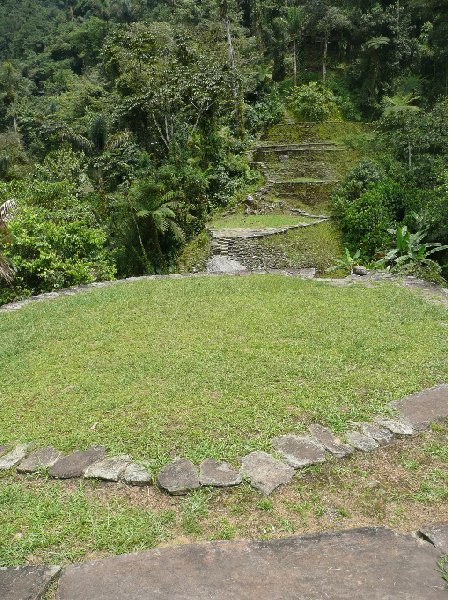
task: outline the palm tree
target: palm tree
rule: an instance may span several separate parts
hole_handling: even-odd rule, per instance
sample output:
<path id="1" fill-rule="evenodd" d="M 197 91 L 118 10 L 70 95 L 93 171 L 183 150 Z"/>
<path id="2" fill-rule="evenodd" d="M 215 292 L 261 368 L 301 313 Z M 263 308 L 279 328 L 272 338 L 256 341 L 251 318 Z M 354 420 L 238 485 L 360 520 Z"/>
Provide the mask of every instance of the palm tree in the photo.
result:
<path id="1" fill-rule="evenodd" d="M 128 200 L 132 214 L 144 260 L 148 269 L 153 262 L 159 268 L 163 262 L 163 255 L 161 245 L 161 239 L 170 234 L 178 242 L 184 241 L 184 232 L 176 222 L 176 209 L 180 207 L 180 203 L 175 200 L 176 195 L 173 191 L 165 192 L 162 184 L 156 182 L 150 177 L 137 182 L 131 186 L 128 196 Z M 148 239 L 149 245 L 153 253 L 152 261 L 150 260 L 144 242 L 144 238 Z M 143 227 L 139 226 L 139 221 L 143 223 Z"/>

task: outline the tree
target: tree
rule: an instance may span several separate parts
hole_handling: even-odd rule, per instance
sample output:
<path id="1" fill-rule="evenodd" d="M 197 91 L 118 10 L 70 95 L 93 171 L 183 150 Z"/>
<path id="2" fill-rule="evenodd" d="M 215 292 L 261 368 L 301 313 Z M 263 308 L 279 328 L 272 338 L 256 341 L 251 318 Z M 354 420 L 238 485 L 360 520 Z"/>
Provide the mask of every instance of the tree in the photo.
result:
<path id="1" fill-rule="evenodd" d="M 184 240 L 184 233 L 176 221 L 177 216 L 175 210 L 179 207 L 179 203 L 175 200 L 176 194 L 172 192 L 164 192 L 163 186 L 150 177 L 134 183 L 129 190 L 128 201 L 131 209 L 143 256 L 148 269 L 152 263 L 157 268 L 161 268 L 163 264 L 163 254 L 161 246 L 161 237 L 172 235 L 178 243 Z M 150 255 L 148 254 L 145 240 L 150 248 Z M 138 221 L 142 222 L 144 228 L 141 228 Z"/>
<path id="2" fill-rule="evenodd" d="M 334 6 L 330 6 L 326 10 L 324 14 L 318 22 L 317 25 L 317 31 L 323 33 L 322 75 L 322 79 L 323 83 L 326 83 L 327 71 L 328 47 L 332 33 L 342 31 L 350 28 L 351 23 L 346 12 L 338 7 Z"/>
<path id="3" fill-rule="evenodd" d="M 293 83 L 295 87 L 297 84 L 297 57 L 298 43 L 307 24 L 307 20 L 304 7 L 292 6 L 288 8 L 288 25 L 289 35 L 292 45 L 293 76 Z"/>

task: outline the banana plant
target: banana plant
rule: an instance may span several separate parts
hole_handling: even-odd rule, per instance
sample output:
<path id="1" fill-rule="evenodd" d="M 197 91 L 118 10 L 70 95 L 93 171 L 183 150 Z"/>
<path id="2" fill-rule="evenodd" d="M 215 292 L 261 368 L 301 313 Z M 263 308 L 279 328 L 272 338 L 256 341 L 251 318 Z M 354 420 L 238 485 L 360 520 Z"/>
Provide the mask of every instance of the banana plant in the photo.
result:
<path id="1" fill-rule="evenodd" d="M 351 275 L 355 266 L 359 264 L 358 261 L 360 259 L 361 251 L 357 250 L 352 256 L 348 248 L 345 248 L 344 253 L 342 258 L 335 259 L 335 265 L 327 269 L 327 271 L 334 271 L 342 269 L 348 270 Z"/>
<path id="2" fill-rule="evenodd" d="M 405 225 L 399 226 L 395 229 L 389 229 L 388 232 L 396 236 L 396 247 L 391 249 L 385 254 L 384 258 L 379 261 L 384 267 L 386 263 L 396 268 L 408 263 L 425 263 L 429 260 L 429 256 L 434 253 L 442 251 L 449 247 L 440 243 L 421 243 L 425 237 L 426 231 L 419 231 L 415 233 L 411 233 Z"/>

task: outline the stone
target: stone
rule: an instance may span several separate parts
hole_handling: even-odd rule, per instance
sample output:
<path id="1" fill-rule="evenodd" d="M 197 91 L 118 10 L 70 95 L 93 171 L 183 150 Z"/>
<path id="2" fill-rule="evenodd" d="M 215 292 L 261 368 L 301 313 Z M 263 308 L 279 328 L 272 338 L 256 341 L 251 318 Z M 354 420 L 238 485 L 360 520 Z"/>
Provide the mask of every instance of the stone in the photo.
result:
<path id="1" fill-rule="evenodd" d="M 352 453 L 354 448 L 348 444 L 345 444 L 341 442 L 340 438 L 334 435 L 331 430 L 319 424 L 311 424 L 309 428 L 310 433 L 324 446 L 326 450 L 333 454 L 336 458 L 342 458 Z"/>
<path id="2" fill-rule="evenodd" d="M 241 476 L 229 463 L 215 460 L 210 458 L 202 461 L 200 465 L 200 477 L 199 477 L 201 485 L 206 486 L 224 487 L 233 486 L 240 484 L 242 480 Z"/>
<path id="3" fill-rule="evenodd" d="M 443 554 L 448 554 L 448 522 L 443 522 L 445 523 L 440 523 L 425 525 L 419 529 L 418 536 L 428 541 Z"/>
<path id="4" fill-rule="evenodd" d="M 389 444 L 393 442 L 395 438 L 393 433 L 387 429 L 375 423 L 362 423 L 359 425 L 360 431 L 364 435 L 373 438 L 377 442 L 379 446 L 383 446 Z"/>
<path id="5" fill-rule="evenodd" d="M 355 265 L 352 270 L 353 274 L 355 274 L 361 276 L 368 275 L 369 271 L 364 267 L 359 265 Z"/>
<path id="6" fill-rule="evenodd" d="M 38 600 L 43 597 L 50 584 L 60 571 L 60 566 L 30 565 L 31 566 L 9 567 L 0 567 L 0 600 Z"/>
<path id="7" fill-rule="evenodd" d="M 321 463 L 325 461 L 325 447 L 315 439 L 309 436 L 299 436 L 291 434 L 277 436 L 272 441 L 273 447 L 282 454 L 289 465 L 296 469 L 310 465 Z"/>
<path id="8" fill-rule="evenodd" d="M 131 461 L 130 457 L 125 455 L 126 456 L 121 456 L 106 458 L 98 462 L 93 463 L 85 469 L 84 477 L 90 479 L 98 479 L 117 482 L 123 474 L 126 468 Z"/>
<path id="9" fill-rule="evenodd" d="M 440 553 L 431 545 L 408 534 L 400 534 L 384 528 L 367 527 L 346 531 L 286 537 L 280 539 L 219 541 L 163 547 L 141 552 L 110 557 L 91 562 L 69 564 L 63 570 L 57 590 L 57 600 L 154 600 L 359 600 L 447 600 L 444 582 L 436 565 Z"/>
<path id="10" fill-rule="evenodd" d="M 225 256 L 220 256 L 216 255 L 209 259 L 206 266 L 207 272 L 212 273 L 232 273 L 244 271 L 246 270 L 246 267 L 239 262 L 235 260 L 228 258 Z"/>
<path id="11" fill-rule="evenodd" d="M 190 491 L 199 488 L 200 484 L 197 470 L 195 466 L 190 460 L 178 458 L 171 463 L 165 466 L 158 475 L 157 481 L 159 486 L 173 495 L 185 495 Z"/>
<path id="12" fill-rule="evenodd" d="M 84 451 L 76 451 L 68 455 L 61 458 L 48 470 L 51 477 L 62 479 L 81 477 L 83 476 L 86 469 L 92 464 L 101 460 L 105 457 L 105 448 L 102 446 L 93 446 Z"/>
<path id="13" fill-rule="evenodd" d="M 152 480 L 151 476 L 147 470 L 143 467 L 135 463 L 131 463 L 126 466 L 123 476 L 124 481 L 129 485 L 140 486 L 150 485 Z"/>
<path id="14" fill-rule="evenodd" d="M 31 473 L 36 471 L 41 468 L 48 468 L 54 465 L 63 455 L 62 453 L 50 445 L 46 447 L 36 450 L 23 460 L 21 462 L 17 467 L 17 471 L 20 473 Z"/>
<path id="15" fill-rule="evenodd" d="M 306 279 L 311 279 L 315 277 L 316 275 L 316 268 L 302 268 L 300 269 L 299 270 L 299 274 L 301 278 Z"/>
<path id="16" fill-rule="evenodd" d="M 373 438 L 365 435 L 357 431 L 348 431 L 346 435 L 347 442 L 357 449 L 363 451 L 370 451 L 376 449 L 379 445 Z"/>
<path id="17" fill-rule="evenodd" d="M 396 409 L 400 417 L 408 421 L 413 427 L 414 431 L 420 431 L 426 428 L 432 422 L 438 422 L 447 419 L 448 415 L 448 385 L 439 385 L 408 396 L 398 401 L 392 402 L 391 406 Z"/>
<path id="18" fill-rule="evenodd" d="M 267 453 L 262 451 L 255 451 L 242 458 L 242 463 L 240 472 L 243 477 L 248 477 L 252 486 L 263 493 L 264 495 L 268 495 L 281 485 L 289 483 L 292 479 L 294 474 L 294 469 Z"/>
<path id="19" fill-rule="evenodd" d="M 393 419 L 391 418 L 379 418 L 375 421 L 383 427 L 391 431 L 392 433 L 400 435 L 411 435 L 414 433 L 414 429 L 410 422 L 402 418 Z"/>
<path id="20" fill-rule="evenodd" d="M 0 470 L 6 470 L 14 467 L 20 463 L 24 459 L 28 452 L 32 444 L 27 443 L 25 444 L 18 445 L 9 452 L 0 458 Z"/>

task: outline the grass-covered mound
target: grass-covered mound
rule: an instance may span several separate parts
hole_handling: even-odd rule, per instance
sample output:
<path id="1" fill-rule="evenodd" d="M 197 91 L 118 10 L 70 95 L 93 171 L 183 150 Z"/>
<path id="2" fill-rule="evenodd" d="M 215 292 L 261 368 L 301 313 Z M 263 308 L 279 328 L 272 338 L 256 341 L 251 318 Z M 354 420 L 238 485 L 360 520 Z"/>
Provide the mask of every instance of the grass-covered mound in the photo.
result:
<path id="1" fill-rule="evenodd" d="M 153 280 L 124 284 L 27 306 L 20 311 L 0 314 L 0 358 L 2 366 L 0 441 L 30 440 L 67 450 L 95 443 L 105 444 L 111 452 L 126 452 L 137 458 L 153 459 L 156 467 L 177 453 L 197 461 L 209 455 L 233 460 L 252 449 L 270 449 L 269 440 L 276 433 L 302 430 L 315 419 L 339 429 L 351 420 L 369 418 L 391 400 L 443 380 L 446 372 L 445 311 L 439 306 L 427 303 L 414 292 L 389 284 L 337 288 L 322 283 L 278 276 L 223 277 Z"/>

